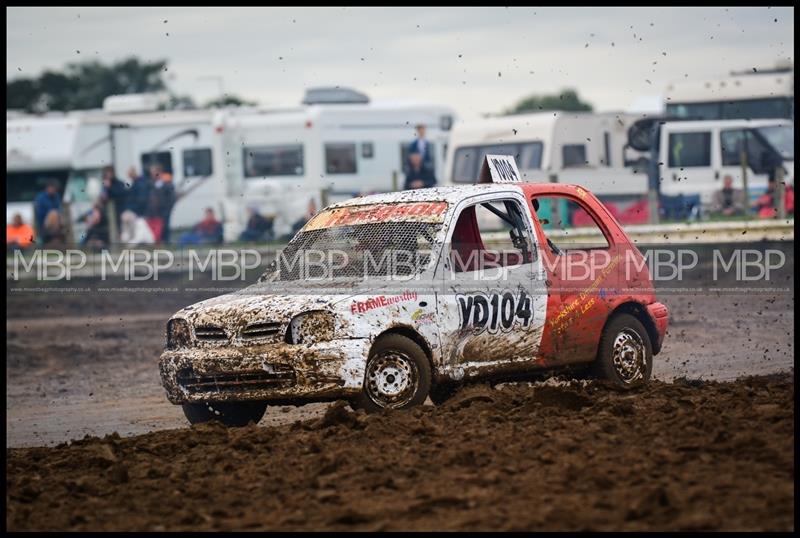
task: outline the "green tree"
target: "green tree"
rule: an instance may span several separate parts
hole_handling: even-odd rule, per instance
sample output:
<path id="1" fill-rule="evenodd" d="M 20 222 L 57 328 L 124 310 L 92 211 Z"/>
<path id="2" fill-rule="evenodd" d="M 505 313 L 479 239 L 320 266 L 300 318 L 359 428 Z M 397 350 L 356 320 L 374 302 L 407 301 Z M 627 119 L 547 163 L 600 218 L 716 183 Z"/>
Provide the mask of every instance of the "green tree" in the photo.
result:
<path id="1" fill-rule="evenodd" d="M 81 109 L 100 108 L 105 98 L 111 95 L 160 91 L 167 89 L 163 77 L 167 64 L 166 60 L 142 61 L 135 57 L 130 57 L 106 66 L 98 61 L 67 64 L 63 72 L 47 70 L 37 78 L 19 78 L 7 82 L 7 109 L 23 109 L 30 112 L 44 112 L 49 110 L 64 111 Z"/>
<path id="2" fill-rule="evenodd" d="M 254 101 L 250 101 L 238 96 L 230 94 L 224 94 L 222 97 L 211 100 L 206 103 L 205 108 L 219 108 L 229 106 L 254 106 L 258 103 Z"/>
<path id="3" fill-rule="evenodd" d="M 503 113 L 507 115 L 543 111 L 582 111 L 591 112 L 593 109 L 592 105 L 580 99 L 576 91 L 572 89 L 565 89 L 557 94 L 531 95 L 520 100 L 512 107 Z"/>

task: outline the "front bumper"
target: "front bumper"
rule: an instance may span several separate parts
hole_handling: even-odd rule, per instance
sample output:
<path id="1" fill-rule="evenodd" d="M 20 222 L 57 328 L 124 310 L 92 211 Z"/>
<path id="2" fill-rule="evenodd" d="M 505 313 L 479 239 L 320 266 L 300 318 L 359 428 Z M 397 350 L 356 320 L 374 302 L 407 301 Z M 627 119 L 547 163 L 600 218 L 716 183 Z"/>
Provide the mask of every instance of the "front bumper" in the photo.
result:
<path id="1" fill-rule="evenodd" d="M 162 382 L 170 402 L 175 404 L 207 402 L 261 400 L 268 401 L 320 400 L 353 396 L 361 392 L 369 347 L 369 339 L 339 339 L 321 343 L 291 345 L 286 343 L 242 346 L 199 347 L 165 351 L 160 357 L 159 366 Z"/>

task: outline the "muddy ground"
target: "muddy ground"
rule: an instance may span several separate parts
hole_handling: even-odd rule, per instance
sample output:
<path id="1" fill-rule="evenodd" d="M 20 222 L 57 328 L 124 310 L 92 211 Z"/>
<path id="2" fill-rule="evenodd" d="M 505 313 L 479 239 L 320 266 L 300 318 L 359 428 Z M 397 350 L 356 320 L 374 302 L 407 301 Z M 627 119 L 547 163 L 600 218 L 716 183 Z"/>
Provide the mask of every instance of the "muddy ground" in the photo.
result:
<path id="1" fill-rule="evenodd" d="M 514 385 L 478 386 L 465 389 L 441 407 L 425 406 L 412 411 L 368 415 L 353 412 L 343 403 L 331 405 L 321 418 L 282 426 L 230 429 L 213 424 L 124 438 L 89 439 L 54 448 L 10 449 L 7 453 L 7 526 L 13 530 L 195 530 L 199 529 L 314 530 L 615 530 L 794 530 L 794 383 L 787 375 L 728 382 L 657 382 L 634 393 L 620 393 L 597 383 L 564 387 Z"/>
<path id="2" fill-rule="evenodd" d="M 663 290 L 659 298 L 671 308 L 671 323 L 662 353 L 655 358 L 654 376 L 662 382 L 633 395 L 618 394 L 599 386 L 586 389 L 549 389 L 547 384 L 468 388 L 443 409 L 426 406 L 414 413 L 363 417 L 326 404 L 270 408 L 259 427 L 229 432 L 210 427 L 188 429 L 181 410 L 166 401 L 155 364 L 163 345 L 165 321 L 177 308 L 225 292 L 165 275 L 152 292 L 149 284 L 87 281 L 70 285 L 92 287 L 91 293 L 56 285 L 37 290 L 7 281 L 7 447 L 51 446 L 90 435 L 100 437 L 53 448 L 7 449 L 7 525 L 15 529 L 139 529 L 224 528 L 285 529 L 319 528 L 358 529 L 672 529 L 793 529 L 793 399 L 794 335 L 793 244 L 784 245 L 790 262 L 757 292 L 696 291 L 703 275 L 681 282 L 690 291 Z M 677 378 L 704 379 L 704 383 L 670 383 Z M 745 376 L 761 378 L 720 384 Z"/>

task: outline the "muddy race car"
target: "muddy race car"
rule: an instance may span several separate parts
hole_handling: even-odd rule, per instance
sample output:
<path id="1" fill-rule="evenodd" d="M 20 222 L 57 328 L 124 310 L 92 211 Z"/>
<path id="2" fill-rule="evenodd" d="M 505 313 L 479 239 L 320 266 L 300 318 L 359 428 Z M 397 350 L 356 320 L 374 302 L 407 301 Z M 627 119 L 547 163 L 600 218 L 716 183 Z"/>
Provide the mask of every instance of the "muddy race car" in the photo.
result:
<path id="1" fill-rule="evenodd" d="M 402 409 L 422 404 L 429 396 L 435 405 L 445 401 L 458 385 L 479 380 L 512 379 L 545 369 L 582 366 L 624 389 L 649 380 L 655 355 L 660 351 L 668 322 L 668 309 L 656 299 L 644 258 L 598 198 L 577 185 L 521 183 L 513 163 L 481 171 L 482 184 L 416 190 L 360 197 L 328 207 L 312 218 L 282 250 L 258 282 L 242 290 L 194 304 L 176 313 L 167 323 L 166 347 L 158 364 L 169 401 L 181 405 L 190 423 L 214 420 L 233 426 L 260 420 L 268 406 L 345 399 L 364 410 Z"/>

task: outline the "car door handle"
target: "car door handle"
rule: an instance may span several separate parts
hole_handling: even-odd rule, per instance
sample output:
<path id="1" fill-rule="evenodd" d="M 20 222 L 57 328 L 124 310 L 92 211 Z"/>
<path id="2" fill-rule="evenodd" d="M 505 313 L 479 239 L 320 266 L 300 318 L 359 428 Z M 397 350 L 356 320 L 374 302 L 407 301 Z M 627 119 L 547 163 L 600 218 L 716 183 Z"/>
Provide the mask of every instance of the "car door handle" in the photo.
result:
<path id="1" fill-rule="evenodd" d="M 714 174 L 714 176 L 715 180 L 719 180 L 720 177 L 720 173 L 717 169 Z"/>

